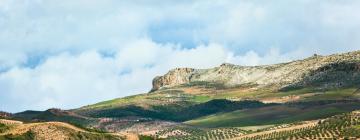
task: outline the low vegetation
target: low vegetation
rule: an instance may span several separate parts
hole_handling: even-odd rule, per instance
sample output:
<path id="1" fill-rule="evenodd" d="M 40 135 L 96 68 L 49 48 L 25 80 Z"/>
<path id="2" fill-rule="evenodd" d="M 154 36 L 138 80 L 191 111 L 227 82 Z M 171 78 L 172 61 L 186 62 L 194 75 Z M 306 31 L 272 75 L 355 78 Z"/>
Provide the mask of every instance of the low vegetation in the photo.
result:
<path id="1" fill-rule="evenodd" d="M 237 139 L 245 140 L 278 139 L 291 139 L 295 140 L 300 139 L 309 139 L 307 140 L 316 139 L 356 139 L 360 138 L 360 132 L 359 128 L 360 122 L 360 112 L 350 112 L 352 113 L 347 113 L 339 115 L 334 116 L 323 120 L 319 120 L 317 124 L 299 128 L 293 129 L 289 129 L 282 131 L 271 131 L 271 133 L 267 133 L 261 132 L 257 133 L 257 135 L 246 136 L 246 135 Z"/>
<path id="2" fill-rule="evenodd" d="M 225 113 L 221 113 L 204 117 L 199 118 L 185 122 L 186 123 L 194 126 L 203 127 L 241 127 L 246 126 L 265 125 L 274 124 L 291 123 L 299 121 L 310 120 L 329 117 L 334 115 L 352 111 L 355 110 L 360 109 L 360 104 L 357 100 L 351 101 L 340 101 L 306 102 L 295 103 L 289 104 L 277 105 L 266 107 L 257 108 L 246 110 L 239 110 L 231 112 Z"/>
<path id="3" fill-rule="evenodd" d="M 154 106 L 150 109 L 145 109 L 141 107 L 135 106 L 130 106 L 118 108 L 114 108 L 101 110 L 94 112 L 89 112 L 88 116 L 89 115 L 93 117 L 119 117 L 134 116 L 150 118 L 165 120 L 175 121 L 179 122 L 188 120 L 208 115 L 216 113 L 224 112 L 228 112 L 236 110 L 248 109 L 274 105 L 275 104 L 265 104 L 258 101 L 231 101 L 223 99 L 218 99 L 214 100 L 203 103 L 186 106 L 181 104 L 192 104 L 190 103 L 184 102 L 180 104 L 164 105 L 165 106 L 158 105 L 160 106 Z"/>
<path id="4" fill-rule="evenodd" d="M 220 139 L 229 139 L 237 137 L 245 134 L 249 132 L 238 128 L 230 128 L 232 127 L 227 128 L 209 129 L 203 129 L 187 127 L 175 127 L 173 128 L 172 128 L 157 132 L 155 136 L 157 138 L 163 138 L 177 140 L 190 140 L 194 139 L 199 140 Z"/>
<path id="5" fill-rule="evenodd" d="M 0 140 L 25 140 L 40 139 L 38 140 L 47 139 L 67 139 L 76 140 L 89 139 L 100 140 L 104 139 L 109 140 L 117 140 L 124 139 L 125 136 L 117 134 L 105 133 L 101 132 L 89 131 L 69 124 L 58 122 L 46 122 L 42 123 L 28 123 L 22 124 L 24 123 L 10 124 L 0 124 Z M 11 122 L 11 120 L 4 120 L 8 122 Z"/>
<path id="6" fill-rule="evenodd" d="M 21 134 L 16 135 L 10 134 L 1 136 L 0 134 L 0 140 L 30 140 L 35 139 L 35 135 L 32 131 L 28 131 L 28 132 Z"/>
<path id="7" fill-rule="evenodd" d="M 0 123 L 0 133 L 2 133 L 9 129 L 9 127 L 7 125 Z"/>

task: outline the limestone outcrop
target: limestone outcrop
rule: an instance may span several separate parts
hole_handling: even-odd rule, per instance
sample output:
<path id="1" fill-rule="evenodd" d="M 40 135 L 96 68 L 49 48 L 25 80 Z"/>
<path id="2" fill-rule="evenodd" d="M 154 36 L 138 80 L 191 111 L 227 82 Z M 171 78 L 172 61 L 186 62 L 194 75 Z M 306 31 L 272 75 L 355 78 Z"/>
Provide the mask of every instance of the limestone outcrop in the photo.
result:
<path id="1" fill-rule="evenodd" d="M 305 85 L 308 86 L 314 85 L 321 86 L 340 86 L 352 84 L 356 84 L 356 82 L 360 82 L 360 51 L 353 52 L 326 56 L 315 55 L 306 59 L 284 63 L 271 65 L 253 66 L 242 66 L 225 63 L 217 67 L 208 69 L 178 68 L 171 70 L 165 75 L 154 78 L 152 91 L 154 91 L 166 87 L 171 87 L 193 82 L 201 81 L 204 82 L 213 82 L 220 83 L 226 86 L 254 85 L 259 88 L 264 87 L 272 87 L 278 89 Z"/>
<path id="2" fill-rule="evenodd" d="M 195 70 L 196 69 L 188 68 L 177 68 L 172 70 L 171 70 L 166 74 L 163 76 L 159 76 L 154 78 L 153 81 L 153 86 L 152 91 L 158 90 L 159 88 L 164 87 L 173 86 L 182 84 L 190 82 L 191 75 Z"/>

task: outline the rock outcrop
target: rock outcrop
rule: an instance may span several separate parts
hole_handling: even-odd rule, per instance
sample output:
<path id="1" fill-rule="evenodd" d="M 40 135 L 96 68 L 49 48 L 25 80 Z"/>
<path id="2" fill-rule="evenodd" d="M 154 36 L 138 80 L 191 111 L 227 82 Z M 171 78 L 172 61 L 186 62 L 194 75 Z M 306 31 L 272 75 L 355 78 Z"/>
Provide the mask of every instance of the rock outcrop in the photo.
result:
<path id="1" fill-rule="evenodd" d="M 153 86 L 152 91 L 158 90 L 158 89 L 162 87 L 173 86 L 182 84 L 190 82 L 191 76 L 191 75 L 195 70 L 196 69 L 188 68 L 177 68 L 170 71 L 166 74 L 163 76 L 159 76 L 154 78 L 153 83 L 152 82 Z"/>
<path id="2" fill-rule="evenodd" d="M 178 68 L 170 71 L 165 75 L 156 77 L 153 81 L 153 86 L 152 91 L 154 91 L 166 87 L 171 87 L 193 82 L 201 81 L 206 82 L 214 82 L 223 84 L 226 86 L 250 85 L 255 85 L 259 88 L 264 87 L 273 87 L 277 89 L 280 89 L 288 87 L 293 87 L 305 85 L 309 86 L 319 84 L 318 86 L 342 86 L 347 85 L 352 82 L 356 82 L 360 81 L 360 51 L 353 52 L 326 56 L 315 55 L 306 59 L 294 61 L 287 63 L 276 64 L 272 65 L 254 66 L 240 66 L 226 63 L 214 68 L 206 69 Z M 326 83 L 322 83 L 322 81 L 326 81 Z"/>

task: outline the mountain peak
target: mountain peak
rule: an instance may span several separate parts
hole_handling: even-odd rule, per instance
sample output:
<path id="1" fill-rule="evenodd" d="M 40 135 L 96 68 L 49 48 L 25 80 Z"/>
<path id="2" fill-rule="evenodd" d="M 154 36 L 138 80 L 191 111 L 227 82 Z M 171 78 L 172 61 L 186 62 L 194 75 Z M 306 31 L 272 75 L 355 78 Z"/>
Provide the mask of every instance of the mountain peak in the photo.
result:
<path id="1" fill-rule="evenodd" d="M 190 82 L 190 75 L 196 70 L 192 68 L 176 68 L 172 70 L 171 70 L 166 74 L 163 76 L 158 76 L 153 79 L 153 87 L 151 91 L 154 91 L 159 89 L 163 87 L 169 86 L 173 86 Z"/>

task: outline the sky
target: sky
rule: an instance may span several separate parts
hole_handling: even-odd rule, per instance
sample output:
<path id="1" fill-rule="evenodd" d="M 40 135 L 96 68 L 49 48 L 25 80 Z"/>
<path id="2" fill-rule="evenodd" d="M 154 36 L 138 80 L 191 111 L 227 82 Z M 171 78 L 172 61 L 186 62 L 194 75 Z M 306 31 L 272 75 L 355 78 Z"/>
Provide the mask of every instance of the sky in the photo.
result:
<path id="1" fill-rule="evenodd" d="M 150 0 L 0 0 L 0 111 L 17 112 L 28 110 L 44 110 L 50 108 L 72 109 L 101 101 L 147 92 L 151 89 L 151 81 L 155 76 L 165 74 L 168 70 L 179 67 L 208 68 L 214 67 L 226 62 L 245 66 L 273 64 L 306 58 L 314 54 L 325 55 L 360 50 L 360 5 L 360 1 L 352 0 L 317 0 L 214 0 Z"/>

